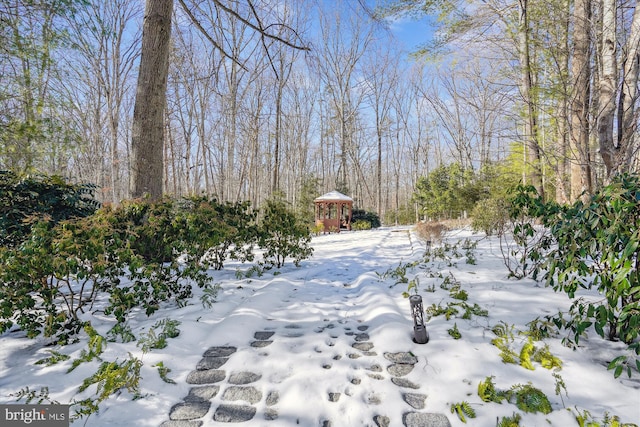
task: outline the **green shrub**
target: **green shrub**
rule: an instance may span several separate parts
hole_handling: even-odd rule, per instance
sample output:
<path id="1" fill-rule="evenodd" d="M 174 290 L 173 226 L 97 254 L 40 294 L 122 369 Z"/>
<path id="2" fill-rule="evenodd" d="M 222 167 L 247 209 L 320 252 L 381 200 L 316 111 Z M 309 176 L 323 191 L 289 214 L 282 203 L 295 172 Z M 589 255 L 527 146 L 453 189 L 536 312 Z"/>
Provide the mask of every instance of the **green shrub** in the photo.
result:
<path id="1" fill-rule="evenodd" d="M 374 212 L 367 211 L 360 209 L 354 209 L 352 212 L 352 224 L 357 223 L 355 222 L 362 221 L 370 223 L 370 229 L 380 228 L 381 222 L 379 216 Z"/>
<path id="2" fill-rule="evenodd" d="M 597 334 L 610 340 L 622 340 L 636 355 L 640 354 L 640 280 L 637 267 L 640 260 L 640 236 L 637 231 L 640 220 L 640 177 L 636 175 L 621 175 L 584 203 L 580 201 L 565 209 L 553 204 L 547 204 L 539 216 L 549 228 L 556 244 L 549 253 L 543 266 L 547 285 L 552 286 L 557 291 L 563 291 L 574 301 L 569 312 L 570 319 L 557 318 L 555 323 L 571 330 L 575 344 L 592 325 Z M 640 372 L 640 360 L 622 355 L 615 358 L 609 366 L 617 378 L 625 369 L 630 377 L 632 367 Z M 578 297 L 580 290 L 595 288 L 604 298 L 596 300 L 589 300 Z"/>
<path id="3" fill-rule="evenodd" d="M 293 258 L 294 265 L 298 266 L 303 259 L 310 258 L 314 249 L 310 247 L 311 235 L 308 226 L 296 216 L 283 200 L 275 198 L 267 201 L 262 208 L 262 218 L 259 224 L 258 241 L 259 247 L 263 249 L 263 262 L 266 267 L 274 267 L 279 268 L 283 266 L 287 258 Z"/>
<path id="4" fill-rule="evenodd" d="M 504 263 L 509 271 L 510 276 L 519 279 L 532 275 L 536 279 L 538 270 L 543 263 L 553 242 L 549 230 L 539 224 L 540 219 L 553 214 L 557 205 L 553 204 L 547 204 L 538 194 L 533 186 L 519 185 L 509 190 L 509 217 L 512 228 L 511 240 L 504 234 L 500 234 L 500 248 L 503 255 Z"/>
<path id="5" fill-rule="evenodd" d="M 358 220 L 352 223 L 352 229 L 356 231 L 369 230 L 372 228 L 371 223 L 368 221 L 362 220 Z"/>
<path id="6" fill-rule="evenodd" d="M 505 201 L 497 198 L 481 199 L 475 205 L 471 213 L 471 226 L 474 231 L 479 231 L 483 232 L 488 236 L 496 234 L 501 235 L 504 231 L 509 220 Z"/>
<path id="7" fill-rule="evenodd" d="M 99 207 L 99 203 L 94 198 L 96 186 L 88 184 L 76 185 L 67 183 L 62 177 L 41 175 L 33 176 L 21 176 L 9 171 L 0 171 L 0 246 L 15 247 L 28 238 L 33 226 L 40 221 L 46 221 L 52 224 L 71 218 L 86 217 L 96 211 Z"/>
<path id="8" fill-rule="evenodd" d="M 254 256 L 252 250 L 257 237 L 256 218 L 257 213 L 248 202 L 230 202 L 220 203 L 216 199 L 196 198 L 190 198 L 183 201 L 176 219 L 181 231 L 179 235 L 182 242 L 182 250 L 195 262 L 201 262 L 218 270 L 222 269 L 225 261 L 229 258 L 243 261 L 252 261 Z"/>
<path id="9" fill-rule="evenodd" d="M 55 226 L 42 221 L 33 227 L 30 238 L 15 248 L 0 248 L 0 332 L 9 329 L 15 322 L 31 337 L 43 334 L 61 343 L 79 331 L 83 324 L 80 317 L 90 307 L 101 292 L 108 291 L 124 272 L 124 264 L 131 256 L 126 247 L 121 246 L 119 241 L 113 237 L 108 223 L 101 216 L 93 216 L 75 220 L 62 221 Z"/>
<path id="10" fill-rule="evenodd" d="M 514 385 L 510 390 L 506 392 L 507 399 L 510 403 L 514 403 L 521 410 L 525 412 L 535 413 L 539 412 L 546 414 L 552 412 L 552 407 L 546 395 L 540 390 L 530 384 L 524 385 Z"/>

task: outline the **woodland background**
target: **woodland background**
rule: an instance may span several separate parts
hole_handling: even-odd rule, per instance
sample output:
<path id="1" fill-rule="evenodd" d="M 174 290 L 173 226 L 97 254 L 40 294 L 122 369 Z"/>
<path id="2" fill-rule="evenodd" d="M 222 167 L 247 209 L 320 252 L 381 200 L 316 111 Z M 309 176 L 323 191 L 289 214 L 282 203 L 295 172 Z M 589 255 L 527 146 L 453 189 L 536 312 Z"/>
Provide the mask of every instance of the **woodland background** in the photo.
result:
<path id="1" fill-rule="evenodd" d="M 388 223 L 413 222 L 421 216 L 429 198 L 422 193 L 434 171 L 445 171 L 441 179 L 472 182 L 473 200 L 504 190 L 509 182 L 532 184 L 544 197 L 566 203 L 599 189 L 618 173 L 638 170 L 637 113 L 640 25 L 635 2 L 612 0 L 507 0 L 469 1 L 391 0 L 378 2 L 361 0 L 213 1 L 179 0 L 171 10 L 171 36 L 162 128 L 162 171 L 146 172 L 161 180 L 164 195 L 214 195 L 224 201 L 248 200 L 257 206 L 277 191 L 296 207 L 333 188 L 353 196 L 358 207 L 374 211 Z M 145 8 L 174 3 L 168 0 L 61 0 L 0 0 L 0 168 L 26 173 L 59 174 L 73 181 L 98 184 L 100 201 L 116 204 L 132 196 L 134 104 L 141 91 L 138 69 L 143 52 L 142 33 Z M 431 42 L 421 46 L 401 46 L 392 30 L 411 19 L 421 19 Z M 436 213 L 453 216 L 461 211 Z"/>

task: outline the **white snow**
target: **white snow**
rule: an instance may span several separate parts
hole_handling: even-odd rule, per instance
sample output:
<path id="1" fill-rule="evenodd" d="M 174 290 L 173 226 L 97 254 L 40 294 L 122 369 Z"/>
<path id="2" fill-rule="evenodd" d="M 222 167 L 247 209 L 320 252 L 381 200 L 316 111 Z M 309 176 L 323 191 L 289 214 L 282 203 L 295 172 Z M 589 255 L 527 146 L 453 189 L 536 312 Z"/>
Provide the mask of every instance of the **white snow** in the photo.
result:
<path id="1" fill-rule="evenodd" d="M 240 426 L 321 426 L 328 419 L 333 427 L 374 426 L 373 416 L 384 415 L 391 419 L 391 426 L 400 426 L 404 412 L 445 413 L 453 427 L 465 425 L 449 409 L 451 404 L 468 400 L 478 415 L 466 425 L 495 426 L 497 418 L 519 412 L 522 416 L 521 426 L 576 426 L 575 414 L 587 411 L 600 422 L 606 413 L 619 416 L 622 422 L 640 424 L 640 375 L 615 377 L 605 366 L 614 356 L 626 351 L 623 344 L 604 341 L 594 333 L 575 350 L 562 346 L 562 335 L 545 340 L 552 352 L 564 362 L 559 373 L 566 386 L 558 396 L 553 372 L 538 365 L 533 372 L 515 364 L 502 363 L 497 347 L 493 346 L 491 327 L 502 321 L 522 332 L 531 320 L 568 309 L 572 301 L 530 279 L 509 280 L 497 239 L 461 230 L 447 236 L 449 243 L 465 239 L 477 240 L 476 264 L 467 264 L 465 255 L 449 263 L 441 259 L 406 270 L 409 281 L 417 277 L 425 308 L 433 303 L 445 306 L 451 299 L 448 291 L 440 287 L 445 277 L 452 275 L 469 294 L 468 305 L 476 304 L 489 311 L 489 317 L 456 318 L 434 317 L 426 324 L 431 340 L 423 346 L 412 342 L 413 326 L 405 283 L 399 283 L 388 273 L 409 262 L 422 259 L 426 248 L 410 228 L 383 228 L 371 231 L 346 232 L 313 237 L 314 256 L 297 268 L 289 263 L 280 271 L 269 271 L 260 277 L 238 278 L 235 271 L 245 271 L 251 266 L 229 262 L 222 271 L 210 272 L 221 286 L 216 303 L 210 308 L 203 307 L 198 289 L 189 306 L 168 305 L 148 318 L 141 312 L 129 321 L 134 334 L 139 337 L 158 321 L 166 318 L 179 321 L 180 336 L 168 340 L 168 347 L 144 353 L 136 343 L 109 343 L 101 357 L 105 361 L 125 360 L 130 354 L 144 361 L 139 399 L 124 391 L 100 404 L 100 412 L 89 417 L 85 425 L 95 427 L 132 426 L 158 426 L 168 419 L 172 407 L 181 402 L 193 386 L 185 382 L 209 347 L 234 346 L 237 350 L 221 368 L 227 373 L 250 371 L 262 376 L 251 385 L 263 394 L 254 417 Z M 27 387 L 38 392 L 48 386 L 49 397 L 63 404 L 91 396 L 96 386 L 80 394 L 77 387 L 99 367 L 98 360 L 81 365 L 71 373 L 65 373 L 86 346 L 86 341 L 64 347 L 46 346 L 42 339 L 28 340 L 17 330 L 0 335 L 0 403 L 14 403 L 17 398 L 10 396 Z M 505 390 L 514 385 L 530 383 L 547 394 L 554 408 L 550 414 L 525 414 L 512 404 L 483 403 L 476 392 L 479 382 L 492 375 L 497 388 Z M 415 391 L 392 384 L 386 352 L 411 352 L 419 361 L 405 378 L 421 386 Z M 225 425 L 212 419 L 228 382 L 223 380 L 207 414 L 201 418 L 204 426 Z M 352 347 L 354 337 L 364 329 L 374 347 L 367 356 Z M 405 392 L 427 395 L 425 409 L 414 410 L 402 399 Z M 51 350 L 70 355 L 72 359 L 47 367 L 34 362 L 49 356 Z M 273 331 L 272 344 L 261 348 L 251 347 L 256 332 Z M 104 336 L 114 323 L 96 313 L 91 323 Z M 167 376 L 177 384 L 168 384 L 161 379 L 155 366 L 159 361 L 171 370 Z M 276 404 L 268 407 L 265 396 L 274 391 L 280 395 Z M 463 338 L 455 340 L 446 332 L 456 324 Z M 277 412 L 277 419 L 268 422 L 264 415 L 268 410 Z M 527 338 L 516 335 L 516 352 Z M 329 393 L 341 393 L 336 403 L 329 400 Z M 84 418 L 71 425 L 84 425 Z"/>

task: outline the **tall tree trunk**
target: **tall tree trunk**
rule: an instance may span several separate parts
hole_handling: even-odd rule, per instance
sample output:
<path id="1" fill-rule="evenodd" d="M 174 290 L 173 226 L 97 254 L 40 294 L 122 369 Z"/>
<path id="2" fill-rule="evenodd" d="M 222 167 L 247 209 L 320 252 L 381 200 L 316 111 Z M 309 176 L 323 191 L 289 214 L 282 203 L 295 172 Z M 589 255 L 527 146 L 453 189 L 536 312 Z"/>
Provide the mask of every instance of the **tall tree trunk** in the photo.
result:
<path id="1" fill-rule="evenodd" d="M 627 172 L 633 160 L 634 154 L 637 148 L 635 142 L 635 136 L 638 126 L 635 106 L 638 98 L 638 82 L 640 66 L 640 15 L 639 6 L 636 6 L 625 54 L 625 62 L 623 71 L 624 75 L 621 98 L 621 107 L 622 105 L 621 118 L 622 124 L 619 129 L 622 133 L 618 141 L 620 154 L 618 164 L 618 172 Z"/>
<path id="2" fill-rule="evenodd" d="M 592 190 L 589 148 L 589 102 L 591 69 L 590 68 L 590 49 L 589 24 L 591 12 L 591 5 L 590 0 L 576 0 L 574 7 L 573 21 L 574 27 L 574 42 L 571 69 L 573 88 L 569 110 L 571 171 L 571 200 L 576 200 L 583 194 L 589 194 Z"/>
<path id="3" fill-rule="evenodd" d="M 518 40 L 519 48 L 519 56 L 521 71 L 521 90 L 524 104 L 527 111 L 527 117 L 525 121 L 525 137 L 527 144 L 528 161 L 530 169 L 529 177 L 532 185 L 536 188 L 541 196 L 544 196 L 543 179 L 541 169 L 541 155 L 538 137 L 537 108 L 534 100 L 532 88 L 533 84 L 533 80 L 531 66 L 530 43 L 530 34 L 528 11 L 528 0 L 519 0 L 520 11 Z"/>
<path id="4" fill-rule="evenodd" d="M 614 141 L 614 125 L 616 110 L 617 86 L 617 42 L 616 37 L 617 31 L 616 0 L 602 0 L 602 35 L 600 59 L 602 69 L 599 83 L 597 129 L 598 139 L 601 150 L 601 155 L 607 169 L 607 176 L 615 163 L 615 154 L 612 150 L 618 141 Z"/>
<path id="5" fill-rule="evenodd" d="M 142 49 L 133 118 L 131 147 L 132 151 L 130 186 L 131 197 L 137 198 L 147 195 L 153 199 L 161 199 L 163 188 L 164 116 L 170 45 L 171 22 L 173 7 L 173 0 L 146 0 L 142 40 Z"/>
<path id="6" fill-rule="evenodd" d="M 605 134 L 609 129 L 603 129 L 603 134 L 599 134 L 600 153 L 606 168 L 606 179 L 609 180 L 617 174 L 629 171 L 638 149 L 635 136 L 637 129 L 637 115 L 635 107 L 638 95 L 639 52 L 640 46 L 640 11 L 636 5 L 628 38 L 623 50 L 622 81 L 618 103 L 618 121 L 617 138 L 613 135 L 613 112 L 607 111 L 611 117 L 607 117 L 607 124 L 611 123 L 611 132 Z M 613 10 L 614 17 L 609 19 L 615 19 L 616 6 L 613 0 L 604 0 L 605 6 Z M 615 26 L 610 37 L 615 37 Z M 608 46 L 603 46 L 603 58 L 606 52 L 604 49 Z M 615 92 L 612 96 L 614 99 L 610 101 L 615 103 Z M 614 69 L 614 74 L 621 71 Z M 602 85 L 601 91 L 606 88 Z"/>

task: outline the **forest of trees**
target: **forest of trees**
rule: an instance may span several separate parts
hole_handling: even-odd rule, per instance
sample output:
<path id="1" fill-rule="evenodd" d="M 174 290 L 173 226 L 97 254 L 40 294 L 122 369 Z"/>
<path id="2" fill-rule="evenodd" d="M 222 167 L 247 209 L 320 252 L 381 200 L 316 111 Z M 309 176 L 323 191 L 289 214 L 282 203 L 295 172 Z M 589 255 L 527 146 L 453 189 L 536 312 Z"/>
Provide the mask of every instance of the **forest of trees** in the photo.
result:
<path id="1" fill-rule="evenodd" d="M 155 179 L 164 195 L 214 195 L 226 201 L 248 200 L 257 206 L 277 190 L 294 204 L 333 189 L 350 194 L 360 208 L 375 211 L 387 221 L 401 211 L 414 220 L 419 215 L 413 193 L 420 179 L 440 167 L 454 163 L 479 177 L 484 166 L 501 165 L 500 170 L 536 187 L 545 197 L 566 203 L 598 189 L 618 173 L 638 169 L 637 109 L 640 37 L 640 17 L 633 2 L 614 0 L 490 0 L 486 1 L 370 0 L 207 1 L 133 0 L 0 0 L 0 168 L 25 173 L 59 174 L 71 180 L 98 184 L 100 201 L 113 203 L 142 194 L 149 184 L 136 183 L 139 177 Z M 393 37 L 393 27 L 413 18 L 422 19 L 432 40 L 424 46 L 403 46 Z M 160 52 L 164 42 L 169 57 L 144 68 L 145 52 Z M 160 109 L 145 97 L 144 83 L 162 93 Z M 160 162 L 157 169 L 140 152 L 152 140 L 150 151 Z M 149 38 L 148 25 L 156 29 L 163 37 Z M 142 121 L 154 114 L 152 131 Z"/>

